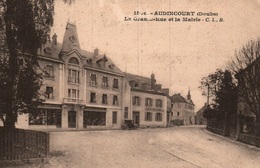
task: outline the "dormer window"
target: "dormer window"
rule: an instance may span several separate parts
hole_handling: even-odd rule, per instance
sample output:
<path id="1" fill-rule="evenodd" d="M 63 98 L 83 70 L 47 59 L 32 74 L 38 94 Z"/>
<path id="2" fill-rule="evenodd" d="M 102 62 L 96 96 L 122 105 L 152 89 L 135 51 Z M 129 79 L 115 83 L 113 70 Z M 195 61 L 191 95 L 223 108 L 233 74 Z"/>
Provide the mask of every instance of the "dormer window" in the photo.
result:
<path id="1" fill-rule="evenodd" d="M 105 68 L 106 66 L 106 62 L 109 60 L 105 57 L 107 56 L 105 54 L 104 57 L 98 60 L 97 63 L 100 67 Z"/>
<path id="2" fill-rule="evenodd" d="M 116 66 L 114 64 L 110 64 L 109 67 L 111 69 L 112 69 Z"/>
<path id="3" fill-rule="evenodd" d="M 134 83 L 134 88 L 138 88 L 139 87 L 139 83 L 137 82 Z"/>
<path id="4" fill-rule="evenodd" d="M 48 54 L 51 54 L 52 53 L 52 49 L 50 47 L 46 47 L 45 49 L 44 47 L 44 52 Z"/>
<path id="5" fill-rule="evenodd" d="M 79 62 L 77 58 L 73 57 L 69 59 L 69 63 L 79 65 Z"/>
<path id="6" fill-rule="evenodd" d="M 87 61 L 87 63 L 91 64 L 92 63 L 92 59 L 90 58 L 88 58 Z"/>

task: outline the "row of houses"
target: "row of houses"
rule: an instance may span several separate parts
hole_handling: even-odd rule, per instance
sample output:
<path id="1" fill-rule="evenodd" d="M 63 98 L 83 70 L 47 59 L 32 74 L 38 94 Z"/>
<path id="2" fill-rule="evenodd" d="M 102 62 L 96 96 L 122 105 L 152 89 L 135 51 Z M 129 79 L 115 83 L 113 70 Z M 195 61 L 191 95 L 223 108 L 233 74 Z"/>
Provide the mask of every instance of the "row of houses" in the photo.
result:
<path id="1" fill-rule="evenodd" d="M 124 124 L 125 120 L 131 120 L 140 127 L 165 127 L 170 124 L 178 122 L 178 124 L 195 124 L 194 105 L 189 91 L 186 99 L 179 94 L 169 96 L 169 89 L 163 89 L 161 84 L 157 84 L 154 73 L 150 78 L 123 72 L 115 65 L 111 59 L 104 54 L 100 54 L 97 48 L 92 52 L 85 51 L 80 48 L 80 43 L 78 38 L 76 25 L 68 23 L 65 32 L 62 44 L 58 43 L 56 34 L 38 51 L 39 64 L 44 76 L 43 85 L 40 92 L 45 102 L 33 113 L 19 115 L 16 124 L 16 128 L 39 129 L 56 129 L 63 128 L 68 129 L 101 128 L 118 129 Z"/>

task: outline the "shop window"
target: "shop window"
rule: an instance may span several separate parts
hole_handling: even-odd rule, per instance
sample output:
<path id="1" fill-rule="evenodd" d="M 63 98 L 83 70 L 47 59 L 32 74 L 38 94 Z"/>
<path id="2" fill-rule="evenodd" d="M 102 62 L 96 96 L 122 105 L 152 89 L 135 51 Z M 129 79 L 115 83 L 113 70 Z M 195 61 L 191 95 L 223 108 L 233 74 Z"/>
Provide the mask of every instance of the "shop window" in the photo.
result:
<path id="1" fill-rule="evenodd" d="M 148 121 L 152 121 L 152 113 L 150 112 L 146 112 L 145 115 L 145 120 Z"/>
<path id="2" fill-rule="evenodd" d="M 112 122 L 114 124 L 118 123 L 117 122 L 117 112 L 115 111 L 113 111 Z"/>
<path id="3" fill-rule="evenodd" d="M 106 112 L 102 112 L 86 111 L 88 112 L 84 112 L 84 119 L 83 117 L 85 128 L 86 126 L 87 125 L 96 125 L 105 126 L 106 124 Z"/>
<path id="4" fill-rule="evenodd" d="M 156 121 L 162 121 L 162 114 L 160 113 L 156 113 Z"/>
<path id="5" fill-rule="evenodd" d="M 54 91 L 53 87 L 51 87 L 47 86 L 46 88 L 45 97 L 48 99 L 54 99 Z"/>
<path id="6" fill-rule="evenodd" d="M 118 89 L 119 89 L 119 83 L 118 79 L 114 79 L 113 82 L 113 88 Z"/>
<path id="7" fill-rule="evenodd" d="M 39 109 L 35 112 L 31 113 L 29 113 L 29 125 L 55 125 L 60 127 L 61 123 L 61 112 L 60 110 L 52 109 Z"/>

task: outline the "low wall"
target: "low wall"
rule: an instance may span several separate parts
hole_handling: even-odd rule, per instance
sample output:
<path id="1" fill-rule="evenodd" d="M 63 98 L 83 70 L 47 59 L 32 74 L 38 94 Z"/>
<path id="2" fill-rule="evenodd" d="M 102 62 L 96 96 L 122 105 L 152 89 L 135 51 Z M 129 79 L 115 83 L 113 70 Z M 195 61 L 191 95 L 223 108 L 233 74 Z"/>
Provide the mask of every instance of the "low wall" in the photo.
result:
<path id="1" fill-rule="evenodd" d="M 224 135 L 224 130 L 222 129 L 216 128 L 209 126 L 208 126 L 205 128 L 209 131 L 220 135 Z"/>
<path id="2" fill-rule="evenodd" d="M 239 134 L 238 139 L 238 141 L 252 145 L 257 146 L 255 147 L 260 147 L 260 137 L 257 137 L 253 135 L 241 134 Z"/>
<path id="3" fill-rule="evenodd" d="M 2 161 L 15 160 L 21 160 L 45 158 L 48 156 L 49 152 L 49 133 L 37 131 L 19 129 L 7 130 L 1 127 L 0 128 L 0 162 Z"/>

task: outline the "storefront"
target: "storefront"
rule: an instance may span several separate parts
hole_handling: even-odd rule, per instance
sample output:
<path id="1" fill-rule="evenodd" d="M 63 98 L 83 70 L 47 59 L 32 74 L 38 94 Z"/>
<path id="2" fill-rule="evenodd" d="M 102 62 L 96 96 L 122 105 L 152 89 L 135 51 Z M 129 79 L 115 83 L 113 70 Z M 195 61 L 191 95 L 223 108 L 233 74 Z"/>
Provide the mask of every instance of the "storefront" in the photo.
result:
<path id="1" fill-rule="evenodd" d="M 87 107 L 84 109 L 83 120 L 83 127 L 86 128 L 89 126 L 106 126 L 106 120 L 107 122 L 106 113 L 106 108 L 97 108 L 91 107 Z"/>
<path id="2" fill-rule="evenodd" d="M 50 128 L 49 127 L 57 128 L 61 128 L 62 115 L 61 110 L 61 106 L 59 105 L 46 104 L 37 108 L 35 112 L 29 113 L 29 122 L 28 120 L 29 127 Z"/>

